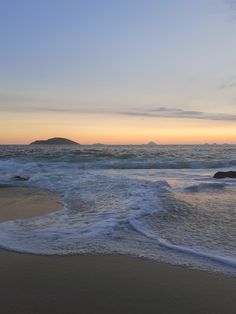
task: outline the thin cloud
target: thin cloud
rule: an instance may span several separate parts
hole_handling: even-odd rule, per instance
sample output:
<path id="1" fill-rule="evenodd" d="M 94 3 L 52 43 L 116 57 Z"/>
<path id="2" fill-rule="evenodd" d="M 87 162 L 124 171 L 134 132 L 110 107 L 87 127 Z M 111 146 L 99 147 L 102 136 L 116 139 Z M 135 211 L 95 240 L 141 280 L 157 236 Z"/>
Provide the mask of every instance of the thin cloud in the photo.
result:
<path id="1" fill-rule="evenodd" d="M 5 103 L 0 100 L 0 112 L 5 112 L 46 113 L 71 114 L 97 114 L 116 115 L 120 115 L 137 117 L 146 118 L 144 117 L 155 118 L 166 118 L 189 119 L 209 120 L 222 121 L 236 121 L 236 114 L 214 113 L 209 113 L 201 111 L 191 110 L 186 110 L 179 108 L 174 108 L 166 107 L 162 106 L 150 109 L 146 111 L 142 110 L 122 111 L 118 111 L 110 109 L 99 107 L 89 108 L 80 104 L 80 106 L 77 105 L 64 107 L 62 106 L 51 106 L 26 104 L 31 98 L 25 98 L 24 101 L 22 97 L 22 103 L 18 104 Z M 5 101 L 7 100 L 5 97 Z"/>
<path id="2" fill-rule="evenodd" d="M 188 119 L 212 120 L 217 121 L 236 121 L 236 114 L 213 113 L 208 113 L 200 111 L 196 111 L 184 110 L 179 108 L 159 107 L 158 108 L 150 110 L 146 112 L 141 112 L 132 111 L 120 112 L 121 115 L 145 117 L 156 118 L 169 118 Z"/>

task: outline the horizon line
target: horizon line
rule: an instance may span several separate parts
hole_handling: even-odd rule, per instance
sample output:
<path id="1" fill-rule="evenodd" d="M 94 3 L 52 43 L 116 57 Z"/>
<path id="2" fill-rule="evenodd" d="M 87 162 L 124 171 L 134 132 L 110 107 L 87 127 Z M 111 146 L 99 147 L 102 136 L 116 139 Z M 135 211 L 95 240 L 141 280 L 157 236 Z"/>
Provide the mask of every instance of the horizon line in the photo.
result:
<path id="1" fill-rule="evenodd" d="M 201 145 L 236 145 L 236 143 L 226 142 L 219 143 L 215 142 L 191 143 L 159 143 L 149 144 L 149 142 L 147 143 L 121 143 L 117 144 L 113 143 L 89 143 L 65 144 L 36 144 L 31 146 L 77 146 L 75 145 L 82 146 L 150 146 L 154 147 L 156 146 L 175 145 Z M 29 146 L 32 144 L 30 143 L 0 143 L 0 146 Z"/>

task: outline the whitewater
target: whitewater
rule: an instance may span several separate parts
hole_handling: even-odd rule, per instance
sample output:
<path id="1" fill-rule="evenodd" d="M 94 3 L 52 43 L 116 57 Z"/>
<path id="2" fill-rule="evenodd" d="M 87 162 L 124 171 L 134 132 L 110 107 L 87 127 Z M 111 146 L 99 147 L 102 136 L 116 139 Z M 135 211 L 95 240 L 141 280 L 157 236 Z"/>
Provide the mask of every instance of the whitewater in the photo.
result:
<path id="1" fill-rule="evenodd" d="M 96 254 L 125 254 L 217 272 L 222 272 L 236 277 L 236 179 L 217 180 L 212 177 L 216 171 L 236 170 L 236 145 L 209 145 L 103 146 L 0 146 L 0 183 L 18 186 L 42 188 L 59 193 L 63 209 L 43 216 L 0 223 L 0 247 L 19 252 L 47 255 Z M 29 177 L 28 181 L 14 181 L 15 176 Z"/>

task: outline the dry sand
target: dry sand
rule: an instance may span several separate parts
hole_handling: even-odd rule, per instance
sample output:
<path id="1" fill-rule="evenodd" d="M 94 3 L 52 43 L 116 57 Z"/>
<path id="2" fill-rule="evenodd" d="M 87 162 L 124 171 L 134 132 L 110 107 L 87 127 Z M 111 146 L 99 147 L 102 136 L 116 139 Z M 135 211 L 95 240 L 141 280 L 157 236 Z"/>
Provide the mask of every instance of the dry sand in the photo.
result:
<path id="1" fill-rule="evenodd" d="M 68 314 L 72 313 L 91 314 L 113 314 L 117 313 L 128 314 L 137 313 L 154 314 L 163 314 L 174 313 L 189 314 L 193 313 L 202 314 L 236 314 L 236 278 L 228 278 L 223 275 L 204 272 L 136 258 L 115 255 L 107 256 L 38 256 L 26 254 L 22 254 L 0 250 L 0 313 L 6 314 L 17 313 L 21 314 L 28 313 L 32 314 L 43 313 L 48 314 L 59 313 Z M 43 207 L 41 203 L 44 199 L 45 212 L 58 208 L 57 196 L 49 193 L 47 198 L 44 191 L 28 190 L 6 188 L 1 190 L 0 197 L 0 218 L 7 210 L 23 215 L 26 203 L 28 210 L 26 211 L 27 217 L 31 209 L 35 215 L 39 213 L 38 209 Z"/>

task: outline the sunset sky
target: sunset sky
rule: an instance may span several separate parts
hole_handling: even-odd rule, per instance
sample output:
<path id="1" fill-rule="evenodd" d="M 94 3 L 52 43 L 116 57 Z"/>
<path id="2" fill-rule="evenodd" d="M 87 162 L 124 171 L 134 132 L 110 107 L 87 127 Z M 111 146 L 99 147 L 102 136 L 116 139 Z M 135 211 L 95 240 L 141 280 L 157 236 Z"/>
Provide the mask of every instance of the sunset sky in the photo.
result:
<path id="1" fill-rule="evenodd" d="M 42 0 L 38 1 L 26 0 L 0 1 L 0 143 L 28 143 L 36 139 L 43 139 L 56 136 L 66 137 L 84 144 L 99 142 L 112 144 L 145 143 L 152 140 L 161 144 L 176 143 L 236 143 L 236 0 Z"/>

